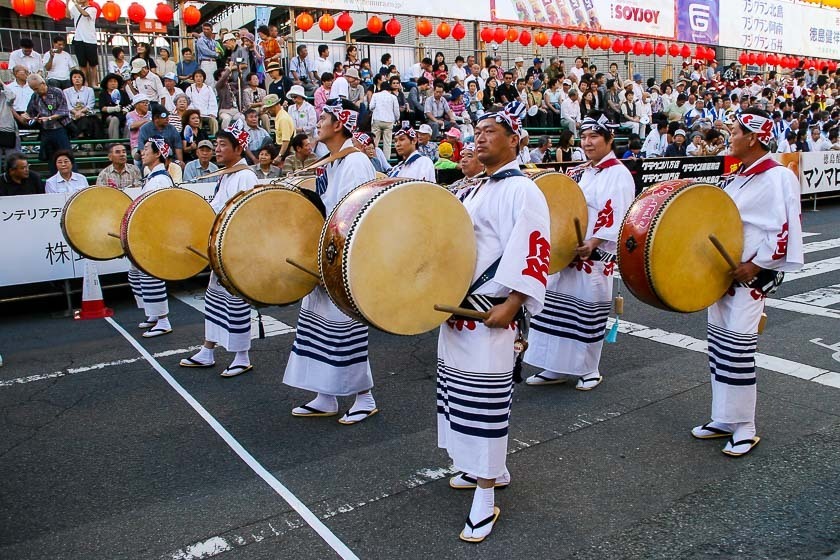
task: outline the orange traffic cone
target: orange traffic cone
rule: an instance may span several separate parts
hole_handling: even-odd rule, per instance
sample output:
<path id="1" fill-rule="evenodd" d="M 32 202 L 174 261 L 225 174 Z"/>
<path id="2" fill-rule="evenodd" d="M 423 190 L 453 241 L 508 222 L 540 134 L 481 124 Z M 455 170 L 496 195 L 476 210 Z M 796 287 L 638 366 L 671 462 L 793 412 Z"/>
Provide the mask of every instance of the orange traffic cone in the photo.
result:
<path id="1" fill-rule="evenodd" d="M 83 320 L 109 317 L 113 315 L 113 310 L 105 306 L 103 299 L 102 292 L 98 277 L 98 270 L 96 264 L 88 260 L 85 265 L 85 273 L 83 285 L 82 305 L 81 310 L 75 311 L 74 318 Z"/>

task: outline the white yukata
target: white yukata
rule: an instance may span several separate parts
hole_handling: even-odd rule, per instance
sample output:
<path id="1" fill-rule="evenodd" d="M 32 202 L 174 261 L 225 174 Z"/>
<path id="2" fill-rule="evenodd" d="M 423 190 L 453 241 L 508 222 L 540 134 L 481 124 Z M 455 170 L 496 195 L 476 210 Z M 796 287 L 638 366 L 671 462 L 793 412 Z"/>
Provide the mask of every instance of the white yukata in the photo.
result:
<path id="1" fill-rule="evenodd" d="M 368 327 L 350 318 L 335 306 L 322 286 L 318 286 L 302 300 L 295 338 L 283 379 L 284 383 L 293 387 L 332 396 L 349 396 L 371 389 L 374 385 L 368 357 Z M 343 197 L 358 186 L 375 178 L 375 172 L 370 160 L 364 153 L 356 152 L 319 168 L 316 189 L 324 204 L 328 216 Z M 342 150 L 353 147 L 352 140 L 348 139 L 342 146 Z"/>
<path id="2" fill-rule="evenodd" d="M 249 351 L 251 344 L 251 317 L 250 304 L 231 294 L 219 284 L 217 276 L 211 271 L 209 283 L 205 297 L 205 339 L 210 342 L 214 342 L 231 352 Z M 251 168 L 221 176 L 218 182 L 211 206 L 217 214 L 223 209 L 228 200 L 238 193 L 253 188 L 259 180 Z M 235 165 L 246 165 L 247 161 L 243 158 Z"/>
<path id="3" fill-rule="evenodd" d="M 437 394 L 438 446 L 447 450 L 456 469 L 477 477 L 491 479 L 502 477 L 505 471 L 509 421 L 513 390 L 514 348 L 517 332 L 515 323 L 509 328 L 489 328 L 479 321 L 453 318 L 439 328 Z M 512 176 L 507 178 L 489 179 L 463 189 L 458 193 L 472 219 L 477 243 L 477 261 L 473 279 L 478 279 L 501 256 L 495 275 L 469 295 L 505 298 L 514 290 L 528 296 L 525 305 L 531 314 L 539 313 L 543 306 L 550 251 L 550 218 L 545 198 L 532 180 L 524 176 Z M 517 161 L 512 161 L 495 173 L 519 171 Z"/>
<path id="4" fill-rule="evenodd" d="M 800 191 L 799 181 L 790 170 L 775 162 L 768 153 L 747 169 L 724 178 L 724 190 L 734 200 L 743 221 L 744 245 L 741 262 L 751 262 L 764 269 L 782 272 L 792 272 L 800 269 L 804 263 L 801 222 Z M 756 401 L 756 377 L 754 356 L 758 337 L 758 326 L 764 307 L 765 295 L 759 290 L 737 283 L 717 302 L 708 308 L 708 347 L 712 394 L 712 420 L 721 423 L 754 422 Z"/>
<path id="5" fill-rule="evenodd" d="M 128 273 L 129 284 L 139 309 L 144 309 L 148 318 L 160 317 L 169 314 L 167 289 L 164 281 L 150 276 L 139 270 L 131 263 Z M 163 163 L 159 163 L 152 170 L 141 189 L 141 195 L 154 191 L 175 186 Z"/>
<path id="6" fill-rule="evenodd" d="M 579 183 L 587 201 L 588 222 L 585 240 L 595 237 L 604 240 L 595 255 L 585 260 L 576 259 L 566 268 L 549 276 L 544 313 L 532 318 L 528 350 L 523 361 L 552 372 L 581 377 L 600 376 L 599 365 L 608 317 L 611 309 L 615 257 L 622 219 L 634 199 L 635 189 L 632 175 L 611 151 L 596 165 L 587 164 L 569 170 L 568 174 Z"/>
<path id="7" fill-rule="evenodd" d="M 420 152 L 414 150 L 407 158 L 390 169 L 388 173 L 388 177 L 398 177 L 429 181 L 435 183 L 436 179 L 434 164 L 430 158 L 421 154 Z"/>

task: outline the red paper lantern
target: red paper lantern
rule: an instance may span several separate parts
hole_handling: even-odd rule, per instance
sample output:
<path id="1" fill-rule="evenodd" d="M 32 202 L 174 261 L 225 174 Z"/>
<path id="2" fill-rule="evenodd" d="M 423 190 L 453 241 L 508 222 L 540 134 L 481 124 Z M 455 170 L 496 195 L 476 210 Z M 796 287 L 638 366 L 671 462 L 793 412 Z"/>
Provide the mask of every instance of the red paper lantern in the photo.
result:
<path id="1" fill-rule="evenodd" d="M 570 48 L 574 47 L 575 43 L 575 38 L 572 34 L 568 33 L 567 33 L 564 38 L 563 43 L 565 47 L 570 49 Z"/>
<path id="2" fill-rule="evenodd" d="M 625 38 L 622 42 L 622 52 L 627 53 L 629 53 L 633 48 L 633 43 L 629 38 Z"/>
<path id="3" fill-rule="evenodd" d="M 531 35 L 527 30 L 523 30 L 519 35 L 519 41 L 522 46 L 526 46 L 530 44 L 531 40 Z"/>
<path id="4" fill-rule="evenodd" d="M 367 28 L 369 32 L 373 34 L 377 34 L 381 32 L 384 26 L 383 22 L 378 16 L 374 15 L 368 20 L 367 24 Z"/>
<path id="5" fill-rule="evenodd" d="M 774 66 L 778 64 L 778 58 L 775 54 L 771 54 L 767 56 L 767 63 Z"/>
<path id="6" fill-rule="evenodd" d="M 715 49 L 710 47 L 711 48 L 707 48 L 706 53 L 706 59 L 709 61 L 715 60 L 717 55 L 716 54 Z"/>
<path id="7" fill-rule="evenodd" d="M 689 58 L 691 55 L 691 50 L 689 46 L 688 45 L 684 45 L 681 49 L 680 53 L 683 58 Z"/>
<path id="8" fill-rule="evenodd" d="M 595 50 L 599 48 L 601 43 L 599 37 L 595 35 L 591 35 L 588 39 L 588 45 L 591 49 Z"/>
<path id="9" fill-rule="evenodd" d="M 748 58 L 748 65 L 752 65 L 756 64 L 757 58 L 756 54 L 754 53 L 749 53 Z"/>
<path id="10" fill-rule="evenodd" d="M 161 2 L 157 4 L 155 11 L 155 15 L 158 21 L 165 25 L 167 25 L 172 21 L 174 16 L 174 12 L 172 8 L 167 4 Z"/>
<path id="11" fill-rule="evenodd" d="M 483 42 L 488 43 L 493 40 L 493 29 L 489 28 L 483 28 L 480 32 L 480 37 Z"/>
<path id="12" fill-rule="evenodd" d="M 135 23 L 139 23 L 144 20 L 146 15 L 146 11 L 144 7 L 137 2 L 133 2 L 128 8 L 127 13 L 129 20 Z M 312 16 L 309 16 L 310 21 Z"/>
<path id="13" fill-rule="evenodd" d="M 643 52 L 645 56 L 651 56 L 654 52 L 654 45 L 649 41 L 648 41 L 644 43 L 643 48 Z"/>
<path id="14" fill-rule="evenodd" d="M 305 32 L 312 28 L 314 24 L 314 20 L 312 15 L 307 12 L 303 12 L 296 17 L 295 22 L 296 27 L 301 30 Z"/>
<path id="15" fill-rule="evenodd" d="M 663 57 L 666 53 L 667 50 L 665 44 L 661 43 L 657 43 L 654 48 L 654 52 L 657 57 Z"/>
<path id="16" fill-rule="evenodd" d="M 110 0 L 104 4 L 102 10 L 104 19 L 112 23 L 117 21 L 121 14 L 121 7 L 112 0 Z M 184 22 L 188 25 L 195 25 L 187 22 L 188 11 L 192 8 L 198 11 L 194 6 L 188 6 L 184 11 L 182 15 Z M 199 16 L 200 18 L 200 11 Z"/>
<path id="17" fill-rule="evenodd" d="M 612 51 L 617 54 L 624 52 L 623 51 L 623 44 L 622 40 L 618 39 L 612 45 Z"/>
<path id="18" fill-rule="evenodd" d="M 701 60 L 705 59 L 705 48 L 698 44 L 695 50 L 695 58 Z"/>
<path id="19" fill-rule="evenodd" d="M 668 48 L 668 52 L 670 56 L 675 57 L 679 55 L 680 50 L 678 45 L 676 44 L 670 44 Z"/>
<path id="20" fill-rule="evenodd" d="M 452 29 L 452 36 L 456 41 L 460 41 L 464 38 L 466 34 L 466 30 L 464 26 L 461 22 L 457 22 Z"/>
<path id="21" fill-rule="evenodd" d="M 1 62 L 0 63 L 0 70 L 8 70 L 9 66 L 9 65 L 8 61 L 3 61 Z"/>
<path id="22" fill-rule="evenodd" d="M 834 72 L 837 70 L 838 66 L 837 62 L 832 60 L 828 62 L 828 68 L 830 72 Z"/>
<path id="23" fill-rule="evenodd" d="M 439 38 L 443 40 L 447 38 L 451 33 L 451 28 L 449 24 L 445 22 L 441 22 L 438 26 L 436 31 Z"/>
<path id="24" fill-rule="evenodd" d="M 549 39 L 546 33 L 542 31 L 540 31 L 535 34 L 534 39 L 535 42 L 538 46 L 543 47 L 547 44 Z"/>
<path id="25" fill-rule="evenodd" d="M 344 12 L 340 14 L 336 21 L 338 28 L 345 33 L 350 30 L 353 24 L 353 20 L 348 12 Z"/>
<path id="26" fill-rule="evenodd" d="M 637 41 L 633 44 L 632 51 L 635 55 L 641 55 L 643 52 L 643 48 L 644 50 L 643 44 L 639 41 Z"/>
<path id="27" fill-rule="evenodd" d="M 759 53 L 756 57 L 756 63 L 759 65 L 764 65 L 766 62 L 766 55 L 763 53 Z"/>
<path id="28" fill-rule="evenodd" d="M 61 0 L 47 0 L 45 7 L 47 13 L 50 17 L 56 21 L 59 21 L 65 18 L 66 14 L 67 8 L 66 4 Z"/>
<path id="29" fill-rule="evenodd" d="M 612 43 L 611 39 L 607 36 L 603 36 L 600 40 L 600 48 L 604 50 L 607 50 L 611 48 Z"/>
<path id="30" fill-rule="evenodd" d="M 506 37 L 506 33 L 504 29 L 499 27 L 494 30 L 493 39 L 495 42 L 500 44 L 503 43 Z"/>
<path id="31" fill-rule="evenodd" d="M 552 34 L 550 41 L 551 45 L 556 48 L 559 48 L 563 43 L 563 36 L 556 31 Z"/>
<path id="32" fill-rule="evenodd" d="M 738 58 L 738 62 L 743 65 L 746 65 L 748 61 L 748 56 L 746 52 L 742 52 L 739 56 Z"/>
<path id="33" fill-rule="evenodd" d="M 433 30 L 432 24 L 426 19 L 422 19 L 417 22 L 417 32 L 423 36 L 427 36 L 431 34 Z"/>
<path id="34" fill-rule="evenodd" d="M 587 39 L 585 35 L 580 34 L 575 38 L 575 42 L 576 46 L 580 48 L 584 48 L 585 47 L 587 43 Z"/>
<path id="35" fill-rule="evenodd" d="M 324 32 L 328 32 L 332 31 L 335 27 L 335 21 L 333 17 L 329 14 L 325 13 L 319 19 L 318 24 L 320 29 Z"/>
<path id="36" fill-rule="evenodd" d="M 506 34 L 506 38 L 508 42 L 514 42 L 518 39 L 519 35 L 519 33 L 516 29 L 512 28 L 508 28 Z"/>
<path id="37" fill-rule="evenodd" d="M 12 0 L 12 9 L 19 15 L 24 17 L 29 16 L 33 14 L 35 10 L 35 0 Z"/>

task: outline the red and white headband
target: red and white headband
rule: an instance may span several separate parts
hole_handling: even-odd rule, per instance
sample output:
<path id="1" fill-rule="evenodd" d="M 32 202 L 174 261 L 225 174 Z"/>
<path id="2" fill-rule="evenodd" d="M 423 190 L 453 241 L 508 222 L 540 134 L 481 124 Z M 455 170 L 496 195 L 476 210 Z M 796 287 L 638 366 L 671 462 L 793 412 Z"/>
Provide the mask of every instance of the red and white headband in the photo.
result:
<path id="1" fill-rule="evenodd" d="M 748 131 L 755 134 L 761 144 L 767 146 L 772 138 L 773 125 L 773 121 L 760 115 L 749 113 L 736 114 L 737 121 Z"/>

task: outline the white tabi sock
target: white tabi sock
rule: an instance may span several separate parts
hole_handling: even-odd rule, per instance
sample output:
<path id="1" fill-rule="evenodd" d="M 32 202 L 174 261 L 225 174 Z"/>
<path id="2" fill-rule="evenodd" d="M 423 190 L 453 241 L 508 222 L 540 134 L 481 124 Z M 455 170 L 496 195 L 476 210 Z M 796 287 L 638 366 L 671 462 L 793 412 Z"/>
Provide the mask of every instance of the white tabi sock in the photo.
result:
<path id="1" fill-rule="evenodd" d="M 730 425 L 734 428 L 732 439 L 736 442 L 751 439 L 756 435 L 755 422 L 744 422 Z"/>
<path id="2" fill-rule="evenodd" d="M 212 349 L 202 346 L 198 353 L 193 356 L 192 359 L 204 364 L 214 363 L 214 349 Z"/>
<path id="3" fill-rule="evenodd" d="M 154 323 L 158 321 L 158 316 L 148 316 L 146 322 Z"/>
<path id="4" fill-rule="evenodd" d="M 484 489 L 480 487 L 476 487 L 469 516 L 470 521 L 475 525 L 486 519 L 494 514 L 494 488 Z M 487 523 L 481 527 L 474 529 L 465 524 L 463 535 L 468 538 L 479 538 L 486 537 L 492 531 L 493 523 Z"/>
<path id="5" fill-rule="evenodd" d="M 552 380 L 556 380 L 565 377 L 566 374 L 551 371 L 547 370 L 543 370 L 539 375 L 542 377 Z"/>
<path id="6" fill-rule="evenodd" d="M 159 329 L 168 330 L 172 328 L 169 320 L 168 317 L 163 317 L 165 318 L 157 319 L 156 325 L 152 328 Z"/>
<path id="7" fill-rule="evenodd" d="M 370 392 L 356 394 L 355 402 L 347 413 L 353 413 L 359 411 L 370 411 L 376 409 L 376 403 L 372 394 L 372 392 Z"/>
<path id="8" fill-rule="evenodd" d="M 318 393 L 315 399 L 306 404 L 308 407 L 324 412 L 338 412 L 338 404 L 336 396 Z"/>
<path id="9" fill-rule="evenodd" d="M 235 356 L 230 366 L 237 366 L 239 365 L 246 366 L 250 365 L 249 351 L 245 350 L 247 351 L 242 351 L 236 352 Z"/>

